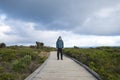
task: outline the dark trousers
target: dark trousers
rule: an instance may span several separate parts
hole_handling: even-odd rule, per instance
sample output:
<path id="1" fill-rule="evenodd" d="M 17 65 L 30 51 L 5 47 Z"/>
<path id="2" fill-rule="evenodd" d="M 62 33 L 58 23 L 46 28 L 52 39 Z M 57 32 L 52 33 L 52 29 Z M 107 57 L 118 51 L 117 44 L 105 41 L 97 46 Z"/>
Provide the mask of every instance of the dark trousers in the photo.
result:
<path id="1" fill-rule="evenodd" d="M 59 54 L 61 54 L 61 60 L 63 60 L 63 55 L 62 48 L 58 48 L 57 51 L 57 58 L 59 61 Z"/>

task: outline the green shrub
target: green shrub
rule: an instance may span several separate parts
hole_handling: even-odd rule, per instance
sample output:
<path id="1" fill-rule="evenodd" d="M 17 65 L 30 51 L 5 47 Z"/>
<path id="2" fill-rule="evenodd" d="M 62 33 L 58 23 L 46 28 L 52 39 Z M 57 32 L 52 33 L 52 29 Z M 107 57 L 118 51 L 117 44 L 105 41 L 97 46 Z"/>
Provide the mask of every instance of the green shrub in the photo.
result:
<path id="1" fill-rule="evenodd" d="M 1 65 L 0 67 L 0 73 L 3 73 L 4 71 L 4 69 Z"/>
<path id="2" fill-rule="evenodd" d="M 24 70 L 25 68 L 25 64 L 19 60 L 15 60 L 12 65 L 13 65 L 13 70 L 17 72 L 20 72 Z"/>
<path id="3" fill-rule="evenodd" d="M 31 60 L 31 56 L 29 55 L 24 56 L 21 60 L 21 62 L 25 64 L 26 65 L 30 64 Z"/>
<path id="4" fill-rule="evenodd" d="M 0 49 L 0 58 L 1 56 L 0 60 L 3 61 L 9 62 L 14 59 L 16 58 L 16 57 L 13 50 L 9 49 Z"/>
<path id="5" fill-rule="evenodd" d="M 37 60 L 37 61 L 39 64 L 43 63 L 46 59 L 46 57 L 39 57 Z"/>
<path id="6" fill-rule="evenodd" d="M 4 74 L 0 74 L 0 80 L 15 80 L 15 75 L 14 75 L 10 73 L 2 73 Z"/>
<path id="7" fill-rule="evenodd" d="M 37 68 L 46 60 L 47 56 L 47 54 L 41 56 L 41 50 L 42 52 L 47 50 L 48 51 L 49 49 L 49 52 L 52 48 L 51 49 L 49 48 L 38 49 L 25 47 L 24 46 L 20 47 L 22 46 L 13 46 L 5 48 L 0 48 L 0 80 L 23 80 Z"/>
<path id="8" fill-rule="evenodd" d="M 5 48 L 6 46 L 6 44 L 4 43 L 0 43 L 0 48 Z"/>
<path id="9" fill-rule="evenodd" d="M 64 49 L 64 53 L 70 56 L 75 58 L 81 62 L 85 64 L 95 71 L 99 74 L 100 74 L 100 75 L 103 79 L 104 80 L 119 80 L 120 78 L 120 62 L 119 64 L 120 58 L 120 48 L 103 47 L 98 47 L 100 48 L 93 48 L 79 49 L 75 49 L 71 48 L 70 50 L 70 48 L 66 49 Z"/>
<path id="10" fill-rule="evenodd" d="M 29 55 L 27 55 L 25 56 L 19 60 L 15 60 L 13 63 L 13 70 L 17 72 L 21 72 L 26 69 L 29 64 L 30 64 L 31 60 L 31 56 Z"/>

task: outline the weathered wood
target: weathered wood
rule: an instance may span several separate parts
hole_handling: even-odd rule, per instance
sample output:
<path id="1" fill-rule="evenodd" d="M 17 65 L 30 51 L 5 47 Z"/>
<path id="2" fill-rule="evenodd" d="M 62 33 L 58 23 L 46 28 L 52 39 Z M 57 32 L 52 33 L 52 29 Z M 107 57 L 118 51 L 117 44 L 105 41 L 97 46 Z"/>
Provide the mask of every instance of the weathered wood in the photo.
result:
<path id="1" fill-rule="evenodd" d="M 57 60 L 57 52 L 53 51 L 55 52 L 51 52 L 49 57 L 44 64 L 40 67 L 33 73 L 24 80 L 97 80 L 96 78 L 83 67 L 78 64 L 71 59 L 65 56 L 64 55 L 63 60 Z"/>

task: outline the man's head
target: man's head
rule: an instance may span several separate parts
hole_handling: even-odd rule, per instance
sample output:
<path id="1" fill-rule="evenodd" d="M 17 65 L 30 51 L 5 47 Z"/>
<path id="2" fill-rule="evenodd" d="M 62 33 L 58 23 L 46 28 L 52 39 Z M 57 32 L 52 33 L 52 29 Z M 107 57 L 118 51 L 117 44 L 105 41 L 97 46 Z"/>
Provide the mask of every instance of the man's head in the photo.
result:
<path id="1" fill-rule="evenodd" d="M 58 39 L 61 40 L 62 40 L 61 36 L 60 35 Z"/>

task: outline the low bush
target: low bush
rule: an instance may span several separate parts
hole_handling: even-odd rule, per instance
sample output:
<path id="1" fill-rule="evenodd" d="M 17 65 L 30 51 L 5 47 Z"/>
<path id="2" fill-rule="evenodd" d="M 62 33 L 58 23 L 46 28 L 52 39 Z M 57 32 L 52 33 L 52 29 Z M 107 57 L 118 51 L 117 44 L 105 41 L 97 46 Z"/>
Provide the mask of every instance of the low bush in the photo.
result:
<path id="1" fill-rule="evenodd" d="M 119 80 L 120 78 L 120 62 L 119 64 L 120 58 L 120 48 L 103 47 L 98 47 L 100 48 L 88 48 L 84 49 L 80 48 L 81 49 L 76 49 L 72 48 L 64 49 L 64 53 L 70 56 L 75 58 L 81 62 L 85 64 L 95 71 L 101 76 L 103 80 Z"/>
<path id="2" fill-rule="evenodd" d="M 4 48 L 0 48 L 0 80 L 23 80 L 37 68 L 47 59 L 48 55 L 46 52 L 44 55 L 42 55 L 44 54 L 40 52 L 45 52 L 46 50 L 46 48 L 44 49 L 45 48 L 41 49 L 31 48 L 23 46 L 9 46 L 11 47 Z M 51 50 L 48 47 L 49 51 Z"/>
<path id="3" fill-rule="evenodd" d="M 8 49 L 4 48 L 5 49 L 0 49 L 0 61 L 4 61 L 9 62 L 17 57 L 15 56 L 17 55 L 15 55 L 13 50 L 12 49 Z"/>
<path id="4" fill-rule="evenodd" d="M 3 73 L 4 71 L 4 69 L 1 65 L 0 67 L 0 73 Z"/>
<path id="5" fill-rule="evenodd" d="M 31 56 L 29 55 L 27 55 L 25 56 L 19 60 L 15 60 L 13 63 L 13 70 L 17 72 L 24 72 L 25 70 L 29 65 L 31 61 Z"/>
<path id="6" fill-rule="evenodd" d="M 16 78 L 14 74 L 8 73 L 4 73 L 0 74 L 0 80 L 15 80 L 15 78 Z"/>

